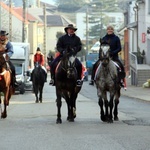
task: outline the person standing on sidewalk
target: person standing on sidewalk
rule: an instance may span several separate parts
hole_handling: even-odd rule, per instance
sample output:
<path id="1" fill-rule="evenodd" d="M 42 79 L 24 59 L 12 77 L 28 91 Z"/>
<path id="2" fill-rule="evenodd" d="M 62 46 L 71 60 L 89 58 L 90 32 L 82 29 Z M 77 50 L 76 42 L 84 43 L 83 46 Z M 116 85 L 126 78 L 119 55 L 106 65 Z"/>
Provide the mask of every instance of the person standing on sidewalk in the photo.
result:
<path id="1" fill-rule="evenodd" d="M 112 59 L 114 61 L 118 63 L 121 69 L 121 71 L 124 77 L 122 78 L 125 78 L 125 74 L 124 67 L 122 63 L 119 58 L 118 54 L 121 50 L 121 43 L 119 37 L 116 35 L 115 35 L 113 26 L 109 25 L 108 27 L 107 25 L 107 31 L 106 35 L 102 38 L 102 40 L 107 41 L 109 42 L 110 46 L 110 56 Z M 89 84 L 92 85 L 94 85 L 94 79 L 96 70 L 100 60 L 97 60 L 97 61 L 93 66 L 91 78 L 91 80 Z M 120 85 L 123 86 L 123 84 Z M 100 59 L 100 56 L 99 57 Z"/>

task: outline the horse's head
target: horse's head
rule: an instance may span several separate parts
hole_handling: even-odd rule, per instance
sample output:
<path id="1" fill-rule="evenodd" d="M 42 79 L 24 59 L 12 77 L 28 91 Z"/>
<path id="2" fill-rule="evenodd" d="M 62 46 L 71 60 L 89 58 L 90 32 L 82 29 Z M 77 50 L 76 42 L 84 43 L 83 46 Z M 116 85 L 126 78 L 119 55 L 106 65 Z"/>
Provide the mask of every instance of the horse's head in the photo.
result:
<path id="1" fill-rule="evenodd" d="M 75 56 L 71 54 L 71 49 L 69 46 L 65 51 L 65 52 L 62 58 L 61 62 L 64 70 L 66 70 L 67 76 L 67 78 L 73 78 L 75 75 L 76 70 L 75 67 L 75 61 L 76 57 Z"/>
<path id="2" fill-rule="evenodd" d="M 37 69 L 37 68 L 40 69 L 41 67 L 40 63 L 39 62 L 35 62 L 34 64 L 34 68 Z"/>
<path id="3" fill-rule="evenodd" d="M 102 63 L 103 66 L 107 66 L 108 62 L 109 64 L 110 58 L 110 46 L 109 42 L 105 41 L 101 39 L 100 40 L 100 51 L 99 49 L 100 53 L 100 59 Z"/>

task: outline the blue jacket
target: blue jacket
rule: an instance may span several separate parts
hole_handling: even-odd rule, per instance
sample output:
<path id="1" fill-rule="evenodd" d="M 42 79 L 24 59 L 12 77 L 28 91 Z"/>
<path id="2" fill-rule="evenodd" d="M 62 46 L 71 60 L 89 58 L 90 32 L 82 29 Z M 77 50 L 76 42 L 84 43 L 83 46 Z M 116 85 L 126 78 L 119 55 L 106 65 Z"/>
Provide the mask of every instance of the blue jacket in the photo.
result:
<path id="1" fill-rule="evenodd" d="M 119 37 L 114 34 L 110 34 L 110 35 L 107 34 L 101 39 L 110 43 L 110 48 L 111 50 L 110 51 L 113 58 L 112 59 L 118 58 L 118 54 L 121 50 L 121 43 Z"/>
<path id="2" fill-rule="evenodd" d="M 12 56 L 14 52 L 13 49 L 13 45 L 11 44 L 12 43 L 8 41 L 7 45 L 6 43 L 6 48 L 8 52 L 7 53 L 10 58 Z"/>

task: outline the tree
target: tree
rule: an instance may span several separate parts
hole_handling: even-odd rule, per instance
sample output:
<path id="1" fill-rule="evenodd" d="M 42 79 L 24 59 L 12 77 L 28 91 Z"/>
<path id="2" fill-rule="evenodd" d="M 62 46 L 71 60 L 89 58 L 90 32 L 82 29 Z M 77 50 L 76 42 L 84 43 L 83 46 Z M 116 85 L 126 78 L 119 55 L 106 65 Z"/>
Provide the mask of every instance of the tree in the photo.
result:
<path id="1" fill-rule="evenodd" d="M 120 10 L 117 4 L 119 2 L 116 0 L 114 3 L 114 0 L 93 0 L 90 8 L 88 20 L 90 21 L 88 21 L 90 29 L 89 30 L 89 38 L 92 39 L 97 39 L 97 40 L 101 37 L 103 37 L 106 33 L 105 29 L 107 25 L 108 25 L 112 18 L 111 18 L 104 13 L 105 12 L 116 12 L 120 11 Z"/>
<path id="2" fill-rule="evenodd" d="M 59 11 L 68 12 L 73 12 L 79 9 L 80 8 L 86 3 L 85 0 L 78 0 L 80 1 L 74 0 L 68 0 L 70 1 L 64 0 L 55 0 L 56 4 L 58 5 L 58 9 Z"/>

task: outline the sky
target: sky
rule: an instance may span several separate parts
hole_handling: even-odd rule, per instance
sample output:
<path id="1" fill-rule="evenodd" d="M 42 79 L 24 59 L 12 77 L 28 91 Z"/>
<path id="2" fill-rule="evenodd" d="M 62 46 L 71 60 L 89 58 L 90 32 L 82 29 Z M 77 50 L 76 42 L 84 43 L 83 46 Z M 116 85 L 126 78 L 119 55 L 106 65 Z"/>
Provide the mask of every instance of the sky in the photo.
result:
<path id="1" fill-rule="evenodd" d="M 55 4 L 54 0 L 41 0 L 41 1 L 54 5 Z"/>

